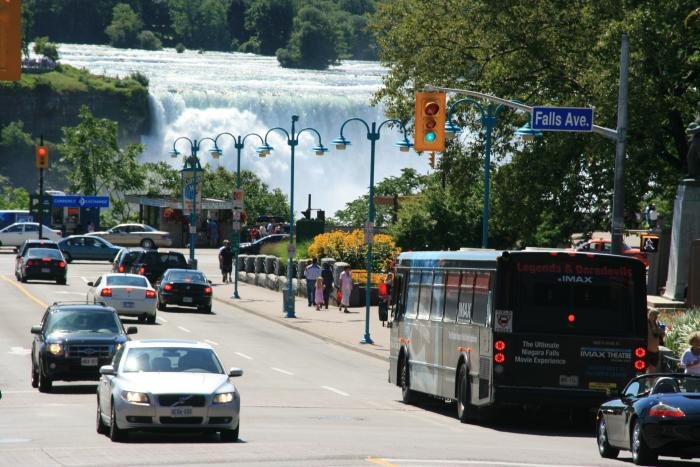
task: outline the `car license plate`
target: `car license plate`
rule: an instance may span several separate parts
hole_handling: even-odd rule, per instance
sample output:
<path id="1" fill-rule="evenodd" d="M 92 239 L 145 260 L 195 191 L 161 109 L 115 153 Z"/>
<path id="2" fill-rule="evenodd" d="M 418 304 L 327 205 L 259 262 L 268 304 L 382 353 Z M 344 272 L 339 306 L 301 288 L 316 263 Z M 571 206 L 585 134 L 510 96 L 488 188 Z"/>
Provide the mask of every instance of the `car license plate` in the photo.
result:
<path id="1" fill-rule="evenodd" d="M 42 273 L 50 273 L 50 268 L 43 268 L 41 269 Z"/>
<path id="2" fill-rule="evenodd" d="M 191 303 L 193 302 L 193 298 L 191 297 L 183 297 L 182 299 L 183 303 Z"/>
<path id="3" fill-rule="evenodd" d="M 190 407 L 177 407 L 175 408 L 171 408 L 171 415 L 174 417 L 178 417 L 191 416 L 192 414 L 192 408 Z"/>
<path id="4" fill-rule="evenodd" d="M 123 303 L 123 307 L 126 308 L 134 308 L 134 302 L 130 301 L 126 301 L 124 302 Z"/>
<path id="5" fill-rule="evenodd" d="M 96 357 L 82 357 L 81 360 L 81 365 L 84 366 L 97 366 L 98 364 L 98 358 Z"/>

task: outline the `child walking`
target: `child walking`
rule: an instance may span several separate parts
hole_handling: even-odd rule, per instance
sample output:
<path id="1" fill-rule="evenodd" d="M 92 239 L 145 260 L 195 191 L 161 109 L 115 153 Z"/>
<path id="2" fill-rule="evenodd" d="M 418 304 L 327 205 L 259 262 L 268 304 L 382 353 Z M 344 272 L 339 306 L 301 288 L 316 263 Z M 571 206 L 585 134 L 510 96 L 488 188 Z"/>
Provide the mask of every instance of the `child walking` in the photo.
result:
<path id="1" fill-rule="evenodd" d="M 322 305 L 324 304 L 324 287 L 323 278 L 320 276 L 315 279 L 315 294 L 314 299 L 315 297 L 316 310 L 320 310 Z"/>

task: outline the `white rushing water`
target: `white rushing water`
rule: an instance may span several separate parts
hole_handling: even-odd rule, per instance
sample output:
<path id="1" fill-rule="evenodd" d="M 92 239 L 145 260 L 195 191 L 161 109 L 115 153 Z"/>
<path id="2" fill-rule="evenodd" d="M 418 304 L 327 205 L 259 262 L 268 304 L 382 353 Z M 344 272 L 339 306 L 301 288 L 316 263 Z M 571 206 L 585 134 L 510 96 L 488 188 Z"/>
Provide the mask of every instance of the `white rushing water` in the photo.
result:
<path id="1" fill-rule="evenodd" d="M 187 51 L 181 55 L 170 49 L 156 52 L 89 45 L 61 44 L 59 50 L 62 63 L 84 68 L 94 73 L 122 77 L 137 71 L 149 78 L 153 119 L 151 133 L 141 137 L 145 146 L 144 161 L 166 161 L 176 168 L 182 168 L 182 159 L 173 159 L 168 155 L 176 138 L 183 136 L 198 140 L 225 132 L 243 136 L 249 133 L 264 135 L 270 128 L 279 127 L 291 132 L 291 115 L 299 115 L 297 130 L 308 127 L 317 128 L 324 144 L 331 149 L 324 157 L 317 157 L 311 149 L 318 140 L 313 132 L 302 132 L 295 154 L 294 206 L 297 213 L 307 207 L 307 195 L 312 194 L 312 208 L 325 209 L 328 216 L 368 191 L 370 175 L 370 145 L 365 127 L 357 121 L 345 126 L 344 136 L 353 142 L 345 151 L 337 151 L 331 143 L 339 134 L 342 123 L 349 118 L 360 117 L 369 124 L 386 120 L 382 107 L 370 107 L 371 96 L 380 86 L 384 69 L 376 62 L 349 61 L 325 71 L 297 70 L 281 68 L 274 57 L 262 57 L 249 54 Z M 241 159 L 241 168 L 253 171 L 272 188 L 279 188 L 288 195 L 290 188 L 290 150 L 283 132 L 270 132 L 268 142 L 275 150 L 266 159 L 259 158 L 254 151 L 260 141 L 254 137 L 248 138 Z M 385 126 L 376 147 L 375 184 L 387 177 L 399 175 L 402 168 L 411 167 L 424 174 L 427 170 L 427 157 L 420 157 L 413 151 L 403 153 L 393 144 L 402 138 L 399 129 Z M 199 153 L 202 164 L 221 165 L 232 171 L 236 170 L 236 153 L 232 138 L 223 135 L 219 140 L 225 156 L 215 161 L 208 152 L 211 146 L 205 140 Z M 189 154 L 189 144 L 179 141 L 177 148 L 182 154 Z"/>

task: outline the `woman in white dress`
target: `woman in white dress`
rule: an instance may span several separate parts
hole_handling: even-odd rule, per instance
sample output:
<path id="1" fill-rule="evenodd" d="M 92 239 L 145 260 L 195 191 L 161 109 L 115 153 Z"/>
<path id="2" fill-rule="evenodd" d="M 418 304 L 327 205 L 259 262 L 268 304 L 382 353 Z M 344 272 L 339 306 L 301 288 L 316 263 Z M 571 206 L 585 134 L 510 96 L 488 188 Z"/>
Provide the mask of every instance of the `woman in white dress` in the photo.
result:
<path id="1" fill-rule="evenodd" d="M 339 279 L 340 283 L 340 289 L 342 294 L 340 307 L 341 311 L 344 307 L 344 313 L 349 313 L 348 309 L 350 297 L 353 287 L 353 283 L 351 269 L 349 265 L 344 267 L 344 271 L 340 275 Z"/>

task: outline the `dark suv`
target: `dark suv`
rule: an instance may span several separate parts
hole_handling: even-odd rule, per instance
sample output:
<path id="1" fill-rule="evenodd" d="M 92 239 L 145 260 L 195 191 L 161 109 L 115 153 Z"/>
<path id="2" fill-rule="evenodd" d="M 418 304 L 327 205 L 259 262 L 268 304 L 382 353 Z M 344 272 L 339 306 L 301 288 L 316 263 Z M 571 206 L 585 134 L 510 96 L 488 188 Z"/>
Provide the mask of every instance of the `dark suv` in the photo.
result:
<path id="1" fill-rule="evenodd" d="M 100 366 L 110 364 L 114 354 L 128 339 L 127 335 L 137 333 L 137 327 L 130 327 L 125 330 L 114 308 L 96 304 L 58 302 L 49 306 L 44 314 L 40 325 L 32 326 L 31 331 L 34 336 L 31 354 L 31 387 L 38 387 L 40 392 L 50 392 L 54 380 L 69 381 L 98 380 L 100 376 L 99 371 Z"/>
<path id="2" fill-rule="evenodd" d="M 144 275 L 154 285 L 160 280 L 166 270 L 173 268 L 182 269 L 188 269 L 188 264 L 185 256 L 181 253 L 173 251 L 166 252 L 151 250 L 143 250 L 136 258 L 131 266 L 131 272 L 137 274 Z"/>
<path id="3" fill-rule="evenodd" d="M 131 267 L 133 263 L 144 250 L 143 248 L 138 247 L 134 248 L 123 248 L 118 252 L 113 261 L 112 266 L 112 272 L 120 272 L 127 273 L 131 271 Z"/>

